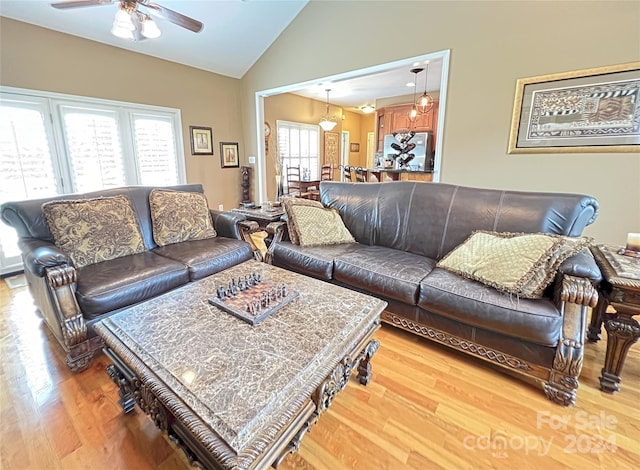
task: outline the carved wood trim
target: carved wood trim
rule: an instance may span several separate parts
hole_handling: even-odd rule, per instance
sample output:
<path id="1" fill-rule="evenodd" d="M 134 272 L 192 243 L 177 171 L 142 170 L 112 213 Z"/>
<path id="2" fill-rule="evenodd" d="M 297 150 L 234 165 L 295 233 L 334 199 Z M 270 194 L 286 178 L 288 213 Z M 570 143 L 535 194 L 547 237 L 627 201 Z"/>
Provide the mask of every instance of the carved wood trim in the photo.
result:
<path id="1" fill-rule="evenodd" d="M 273 258 L 273 252 L 277 244 L 283 240 L 286 223 L 281 221 L 272 222 L 267 225 L 266 229 L 268 234 L 272 235 L 272 240 L 270 245 L 268 248 L 264 261 L 269 264 L 272 264 Z"/>
<path id="2" fill-rule="evenodd" d="M 87 340 L 87 329 L 84 317 L 75 297 L 77 274 L 75 268 L 68 266 L 59 266 L 57 267 L 51 267 L 46 269 L 46 276 L 50 292 L 53 305 L 53 309 L 61 329 L 64 343 L 67 350 Z"/>
<path id="3" fill-rule="evenodd" d="M 473 342 L 468 340 L 463 339 L 434 328 L 419 324 L 388 311 L 382 313 L 382 319 L 394 325 L 410 331 L 415 332 L 423 336 L 461 351 L 467 352 L 491 362 L 523 372 L 528 372 L 534 370 L 534 367 L 525 361 L 518 358 Z"/>
<path id="4" fill-rule="evenodd" d="M 562 281 L 556 284 L 557 288 L 556 293 L 556 304 L 563 302 L 572 303 L 588 307 L 595 308 L 598 301 L 598 294 L 597 290 L 588 279 L 576 277 L 575 276 L 563 275 Z"/>

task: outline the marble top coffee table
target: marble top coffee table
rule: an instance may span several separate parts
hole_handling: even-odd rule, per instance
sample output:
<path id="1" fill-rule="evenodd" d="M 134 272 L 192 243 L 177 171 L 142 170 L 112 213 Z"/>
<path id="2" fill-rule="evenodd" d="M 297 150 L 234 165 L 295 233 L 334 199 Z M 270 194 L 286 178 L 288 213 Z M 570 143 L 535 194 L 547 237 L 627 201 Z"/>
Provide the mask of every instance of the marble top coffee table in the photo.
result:
<path id="1" fill-rule="evenodd" d="M 244 469 L 277 466 L 287 454 L 296 451 L 304 434 L 330 404 L 335 395 L 346 386 L 353 370 L 357 368 L 359 381 L 366 386 L 371 376 L 370 360 L 380 344 L 372 336 L 379 327 L 379 317 L 387 303 L 378 299 L 256 261 L 250 261 L 177 289 L 111 316 L 95 325 L 95 329 L 105 342 L 105 352 L 114 363 L 106 369 L 120 389 L 121 404 L 127 413 L 138 404 L 171 439 L 182 447 L 191 461 L 205 468 L 227 468 Z M 256 326 L 250 324 L 211 305 L 208 301 L 219 286 L 227 285 L 232 278 L 242 277 L 255 272 L 270 282 L 283 283 L 300 294 L 297 298 Z"/>

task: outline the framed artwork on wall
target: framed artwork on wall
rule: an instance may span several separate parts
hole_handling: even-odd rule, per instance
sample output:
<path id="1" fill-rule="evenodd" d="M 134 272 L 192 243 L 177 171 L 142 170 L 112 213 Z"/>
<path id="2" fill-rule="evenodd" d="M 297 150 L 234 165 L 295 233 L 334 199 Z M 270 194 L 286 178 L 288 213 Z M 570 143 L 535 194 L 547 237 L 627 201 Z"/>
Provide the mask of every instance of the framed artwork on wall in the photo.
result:
<path id="1" fill-rule="evenodd" d="M 583 153 L 640 152 L 640 62 L 539 76 L 517 80 L 513 114 L 508 149 L 508 153 Z"/>
<path id="2" fill-rule="evenodd" d="M 220 148 L 221 168 L 235 168 L 239 167 L 239 150 L 238 143 L 226 142 L 220 142 Z"/>
<path id="3" fill-rule="evenodd" d="M 194 126 L 190 126 L 190 135 L 191 151 L 192 155 L 213 155 L 213 145 L 212 128 L 208 127 Z"/>
<path id="4" fill-rule="evenodd" d="M 359 152 L 360 150 L 360 144 L 358 143 L 351 143 L 350 146 L 350 152 Z"/>
<path id="5" fill-rule="evenodd" d="M 324 163 L 329 164 L 336 165 L 336 166 L 340 164 L 339 155 L 339 134 L 334 132 L 324 132 Z"/>

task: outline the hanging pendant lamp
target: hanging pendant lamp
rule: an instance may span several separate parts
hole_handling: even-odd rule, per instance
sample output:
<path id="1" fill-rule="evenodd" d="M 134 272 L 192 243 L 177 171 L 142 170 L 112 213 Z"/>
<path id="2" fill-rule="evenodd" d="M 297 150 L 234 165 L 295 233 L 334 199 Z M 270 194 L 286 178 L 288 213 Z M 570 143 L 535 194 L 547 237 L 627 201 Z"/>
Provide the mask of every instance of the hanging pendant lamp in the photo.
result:
<path id="1" fill-rule="evenodd" d="M 329 114 L 330 105 L 329 104 L 329 95 L 330 89 L 326 89 L 327 95 L 326 106 L 326 110 L 324 116 L 323 114 L 319 123 L 320 127 L 325 131 L 332 131 L 337 124 L 337 120 L 336 117 Z"/>
<path id="2" fill-rule="evenodd" d="M 424 114 L 428 113 L 432 108 L 434 104 L 434 100 L 427 92 L 428 65 L 427 61 L 425 69 L 425 87 L 423 95 L 421 96 L 415 104 L 419 113 Z"/>
<path id="3" fill-rule="evenodd" d="M 413 105 L 408 117 L 411 123 L 415 122 L 418 115 L 418 110 L 416 104 L 417 78 L 418 74 L 424 70 L 423 68 L 415 68 L 410 70 L 410 72 L 415 74 L 414 83 Z"/>

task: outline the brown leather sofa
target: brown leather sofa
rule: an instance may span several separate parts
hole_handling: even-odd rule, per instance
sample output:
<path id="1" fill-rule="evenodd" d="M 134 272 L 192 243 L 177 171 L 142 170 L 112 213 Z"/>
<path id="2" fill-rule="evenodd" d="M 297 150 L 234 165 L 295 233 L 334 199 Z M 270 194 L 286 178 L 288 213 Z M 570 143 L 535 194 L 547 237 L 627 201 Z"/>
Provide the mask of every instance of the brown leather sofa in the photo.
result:
<path id="1" fill-rule="evenodd" d="M 337 209 L 357 243 L 321 246 L 302 247 L 287 241 L 277 241 L 280 235 L 277 231 L 267 257 L 273 264 L 379 297 L 387 301 L 389 306 L 382 316 L 384 322 L 490 362 L 541 386 L 550 399 L 564 405 L 574 404 L 582 363 L 586 318 L 589 307 L 594 307 L 597 301 L 595 286 L 601 279 L 601 274 L 590 253 L 585 249 L 562 263 L 552 284 L 541 299 L 528 299 L 505 295 L 492 288 L 436 267 L 437 262 L 477 230 L 501 232 L 548 233 L 577 237 L 597 217 L 598 205 L 595 199 L 582 195 L 491 190 L 433 183 L 408 182 L 359 184 L 353 183 L 323 182 L 320 186 L 320 198 L 324 206 Z"/>
<path id="2" fill-rule="evenodd" d="M 158 247 L 153 239 L 149 200 L 149 194 L 154 187 L 130 186 L 80 194 L 74 194 L 42 199 L 8 202 L 0 206 L 0 216 L 4 222 L 16 229 L 29 288 L 34 300 L 46 323 L 67 354 L 66 362 L 74 372 L 87 367 L 96 351 L 102 349 L 102 341 L 93 331 L 92 326 L 98 321 L 124 308 L 253 258 L 253 253 L 249 244 L 242 240 L 238 225 L 245 216 L 211 210 L 214 227 L 218 235 L 214 238 L 188 241 Z M 89 265 L 76 269 L 71 261 L 55 244 L 41 207 L 43 203 L 54 200 L 105 197 L 127 195 L 135 211 L 147 251 Z M 201 184 L 189 184 L 162 188 L 203 193 Z"/>

